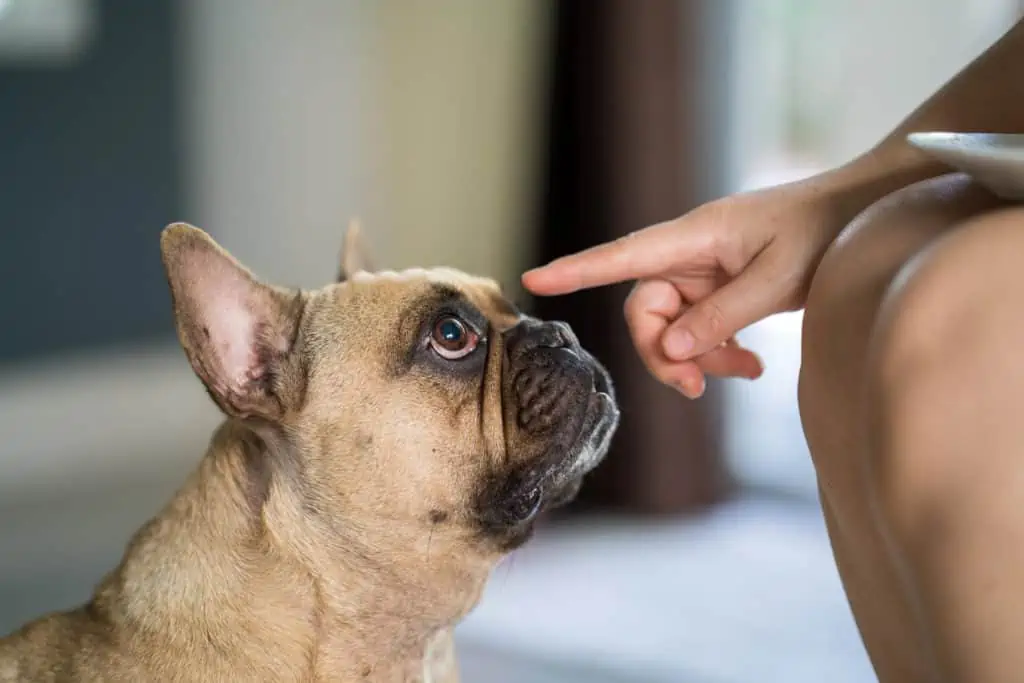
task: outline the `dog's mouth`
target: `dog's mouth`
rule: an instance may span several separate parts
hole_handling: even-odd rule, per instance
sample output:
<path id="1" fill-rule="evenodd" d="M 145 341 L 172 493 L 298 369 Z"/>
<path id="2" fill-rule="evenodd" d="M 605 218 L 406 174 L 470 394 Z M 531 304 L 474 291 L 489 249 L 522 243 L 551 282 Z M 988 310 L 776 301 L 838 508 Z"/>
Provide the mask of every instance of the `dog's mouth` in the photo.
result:
<path id="1" fill-rule="evenodd" d="M 503 473 L 495 473 L 482 492 L 478 513 L 485 532 L 508 549 L 518 546 L 528 538 L 537 517 L 544 511 L 570 502 L 579 490 L 584 476 L 600 463 L 607 451 L 619 418 L 612 382 L 606 369 L 579 345 L 566 327 L 555 327 L 557 334 L 544 336 L 551 328 L 544 327 L 522 342 L 509 344 L 510 390 L 505 398 L 510 404 L 506 419 L 515 421 L 515 436 L 521 443 L 520 447 L 535 453 Z"/>
<path id="2" fill-rule="evenodd" d="M 499 500 L 504 499 L 504 525 L 511 526 L 530 523 L 545 509 L 561 506 L 571 501 L 579 490 L 584 476 L 597 466 L 607 452 L 610 440 L 618 421 L 619 414 L 607 375 L 601 367 L 594 374 L 594 387 L 588 399 L 584 416 L 568 448 L 562 449 L 556 445 L 549 454 L 530 466 L 523 468 L 507 477 Z"/>

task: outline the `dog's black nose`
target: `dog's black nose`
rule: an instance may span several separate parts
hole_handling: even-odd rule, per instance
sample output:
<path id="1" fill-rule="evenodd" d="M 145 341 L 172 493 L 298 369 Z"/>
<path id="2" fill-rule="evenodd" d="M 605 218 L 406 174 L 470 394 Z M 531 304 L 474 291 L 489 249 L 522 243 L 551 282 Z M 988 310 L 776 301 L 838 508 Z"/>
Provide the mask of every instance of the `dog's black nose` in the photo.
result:
<path id="1" fill-rule="evenodd" d="M 539 348 L 549 348 L 553 349 L 566 348 L 572 349 L 578 346 L 578 341 L 568 324 L 560 321 L 543 321 L 528 317 L 524 317 L 518 324 L 503 333 L 505 350 L 511 360 L 516 361 L 529 352 Z"/>

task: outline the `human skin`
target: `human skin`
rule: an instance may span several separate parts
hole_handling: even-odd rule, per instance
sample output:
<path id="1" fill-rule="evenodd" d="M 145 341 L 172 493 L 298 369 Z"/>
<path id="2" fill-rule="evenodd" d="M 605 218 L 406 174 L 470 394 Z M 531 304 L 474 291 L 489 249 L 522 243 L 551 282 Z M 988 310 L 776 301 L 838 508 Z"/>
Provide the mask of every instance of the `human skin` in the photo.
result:
<path id="1" fill-rule="evenodd" d="M 1017 302 L 1024 289 L 1024 211 L 997 198 L 905 143 L 907 133 L 926 130 L 1024 132 L 1024 23 L 1019 23 L 918 108 L 877 145 L 843 166 L 795 183 L 719 199 L 678 218 L 554 262 L 524 275 L 524 285 L 538 295 L 556 295 L 626 280 L 637 280 L 624 312 L 638 352 L 653 375 L 694 399 L 703 393 L 706 376 L 757 378 L 763 368 L 755 355 L 734 341 L 737 331 L 772 314 L 805 307 L 799 401 L 838 569 L 869 655 L 881 682 L 1014 680 L 1024 668 L 1024 574 L 1024 518 L 1016 502 L 1024 498 L 1024 471 L 1019 462 L 1024 426 L 1015 413 L 1024 402 L 1024 361 L 1017 349 L 1024 338 L 1024 307 Z"/>

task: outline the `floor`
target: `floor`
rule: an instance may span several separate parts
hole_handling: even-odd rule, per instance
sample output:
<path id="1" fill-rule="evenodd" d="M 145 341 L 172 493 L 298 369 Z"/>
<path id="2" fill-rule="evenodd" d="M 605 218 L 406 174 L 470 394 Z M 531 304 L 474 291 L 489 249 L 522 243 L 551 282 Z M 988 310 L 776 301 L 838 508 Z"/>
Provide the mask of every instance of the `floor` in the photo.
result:
<path id="1" fill-rule="evenodd" d="M 839 585 L 823 529 L 815 509 L 791 502 L 750 498 L 727 505 L 706 518 L 657 524 L 611 519 L 589 521 L 549 530 L 497 571 L 480 607 L 462 626 L 459 634 L 468 643 L 501 643 L 505 648 L 534 656 L 588 663 L 592 667 L 636 681 L 695 681 L 747 683 L 757 681 L 860 683 L 873 680 Z"/>
<path id="2" fill-rule="evenodd" d="M 638 678 L 633 675 L 612 673 L 603 668 L 567 658 L 562 660 L 541 657 L 533 653 L 516 652 L 510 649 L 464 642 L 459 650 L 460 672 L 464 683 L 574 683 L 582 681 L 589 683 L 670 683 L 703 683 L 695 679 L 679 680 L 673 679 L 663 681 L 650 678 Z"/>

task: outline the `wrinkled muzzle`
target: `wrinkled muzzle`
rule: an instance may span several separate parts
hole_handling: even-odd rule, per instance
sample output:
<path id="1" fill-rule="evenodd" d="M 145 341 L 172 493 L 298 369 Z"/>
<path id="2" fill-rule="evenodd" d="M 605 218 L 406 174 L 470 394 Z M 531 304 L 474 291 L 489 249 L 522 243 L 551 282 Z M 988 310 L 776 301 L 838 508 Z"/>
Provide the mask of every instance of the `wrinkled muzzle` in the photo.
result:
<path id="1" fill-rule="evenodd" d="M 495 472 L 481 499 L 479 514 L 489 529 L 506 532 L 524 528 L 545 508 L 565 504 L 577 493 L 583 476 L 597 465 L 606 453 L 619 419 L 612 382 L 605 368 L 583 348 L 567 324 L 524 317 L 521 322 L 503 333 L 503 406 L 508 463 L 505 472 Z"/>

